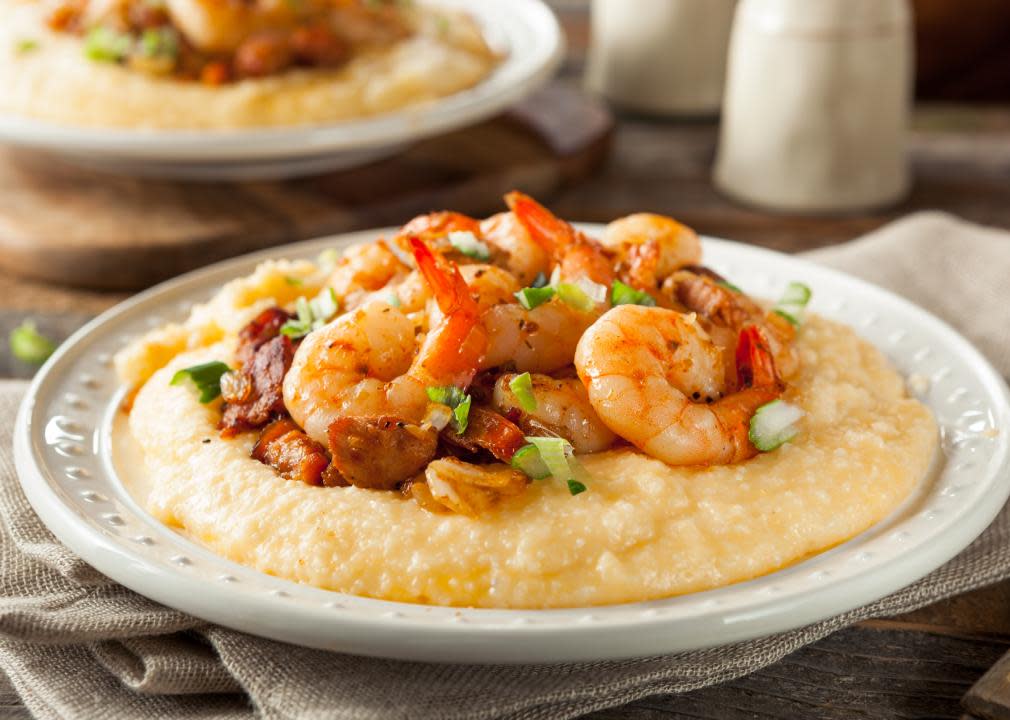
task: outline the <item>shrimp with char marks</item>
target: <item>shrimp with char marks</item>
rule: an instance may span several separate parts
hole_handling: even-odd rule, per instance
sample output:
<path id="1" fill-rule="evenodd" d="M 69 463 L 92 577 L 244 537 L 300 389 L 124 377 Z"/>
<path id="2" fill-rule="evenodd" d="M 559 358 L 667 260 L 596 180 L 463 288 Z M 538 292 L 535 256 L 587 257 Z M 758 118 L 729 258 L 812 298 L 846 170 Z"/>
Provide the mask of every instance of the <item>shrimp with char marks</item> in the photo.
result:
<path id="1" fill-rule="evenodd" d="M 422 427 L 429 405 L 427 387 L 451 385 L 465 388 L 472 379 L 486 348 L 486 335 L 478 320 L 478 309 L 459 270 L 415 239 L 413 246 L 416 260 L 439 305 L 442 316 L 417 349 L 414 323 L 400 310 L 384 303 L 370 303 L 339 317 L 304 338 L 284 381 L 284 402 L 289 413 L 311 438 L 329 447 L 336 461 L 367 461 L 370 452 L 418 439 L 425 440 L 429 429 Z M 409 478 L 388 476 L 366 480 L 369 487 L 389 487 Z M 349 481 L 368 476 L 358 467 L 337 467 Z M 404 437 L 393 443 L 380 437 L 384 433 L 402 433 Z M 334 437 L 346 437 L 351 446 L 334 447 Z M 343 433 L 330 431 L 336 422 Z M 433 457 L 435 442 L 428 442 Z"/>
<path id="2" fill-rule="evenodd" d="M 735 364 L 743 385 L 726 393 L 723 351 L 711 341 L 693 316 L 665 309 L 626 305 L 613 308 L 588 330 L 577 347 L 575 365 L 588 390 L 590 402 L 608 427 L 646 453 L 671 465 L 703 465 L 736 463 L 757 454 L 748 437 L 750 419 L 759 407 L 778 398 L 783 389 L 761 331 L 753 325 L 742 330 Z"/>

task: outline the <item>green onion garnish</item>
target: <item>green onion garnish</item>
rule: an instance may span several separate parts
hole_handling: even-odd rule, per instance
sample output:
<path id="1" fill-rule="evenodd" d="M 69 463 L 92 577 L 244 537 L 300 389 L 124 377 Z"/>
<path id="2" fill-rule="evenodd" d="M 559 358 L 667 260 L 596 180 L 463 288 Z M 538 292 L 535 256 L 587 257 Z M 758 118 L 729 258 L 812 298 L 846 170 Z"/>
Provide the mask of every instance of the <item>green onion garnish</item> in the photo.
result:
<path id="1" fill-rule="evenodd" d="M 9 339 L 9 345 L 13 356 L 24 362 L 35 365 L 41 365 L 56 350 L 56 343 L 39 333 L 34 322 L 27 320 L 10 332 Z"/>
<path id="2" fill-rule="evenodd" d="M 459 252 L 468 257 L 482 261 L 487 261 L 490 257 L 490 249 L 487 244 L 477 238 L 472 232 L 466 231 L 455 231 L 448 233 L 447 237 L 451 245 Z"/>
<path id="3" fill-rule="evenodd" d="M 541 288 L 545 287 L 548 283 L 548 279 L 546 275 L 541 271 L 537 275 L 531 284 L 531 288 Z"/>
<path id="4" fill-rule="evenodd" d="M 341 257 L 341 255 L 339 251 L 333 248 L 329 248 L 320 253 L 316 261 L 317 265 L 328 271 L 337 265 Z"/>
<path id="5" fill-rule="evenodd" d="M 515 452 L 511 460 L 511 465 L 515 468 L 523 472 L 528 476 L 535 480 L 541 480 L 551 476 L 551 471 L 543 461 L 537 448 L 532 444 L 527 444 Z"/>
<path id="6" fill-rule="evenodd" d="M 749 425 L 749 438 L 753 445 L 761 452 L 768 452 L 776 449 L 786 442 L 795 438 L 799 431 L 797 424 L 804 414 L 802 409 L 781 400 L 775 400 L 760 407 L 751 418 Z"/>
<path id="7" fill-rule="evenodd" d="M 510 381 L 509 386 L 512 391 L 515 395 L 521 408 L 527 412 L 534 412 L 537 408 L 537 401 L 534 394 L 530 372 L 525 372 L 516 376 Z"/>
<path id="8" fill-rule="evenodd" d="M 285 282 L 290 286 L 301 286 L 304 284 L 302 279 L 292 276 L 285 276 Z"/>
<path id="9" fill-rule="evenodd" d="M 525 440 L 538 450 L 540 459 L 548 470 L 553 478 L 567 485 L 571 494 L 575 495 L 585 491 L 587 487 L 584 481 L 588 476 L 584 469 L 574 456 L 573 446 L 564 438 L 527 436 Z"/>
<path id="10" fill-rule="evenodd" d="M 139 45 L 140 53 L 146 57 L 161 57 L 174 58 L 178 57 L 179 47 L 178 36 L 173 29 L 166 27 L 150 28 L 144 30 L 141 36 Z"/>
<path id="11" fill-rule="evenodd" d="M 26 54 L 38 49 L 39 48 L 39 44 L 37 40 L 29 38 L 17 40 L 14 46 L 14 49 L 17 54 Z"/>
<path id="12" fill-rule="evenodd" d="M 457 434 L 461 435 L 465 433 L 468 423 L 468 416 L 472 401 L 470 395 L 466 395 L 463 400 L 453 409 L 454 423 L 456 428 Z"/>
<path id="13" fill-rule="evenodd" d="M 320 328 L 336 315 L 339 309 L 339 301 L 333 288 L 327 288 L 311 301 L 301 295 L 295 302 L 296 318 L 288 321 L 281 327 L 280 333 L 294 339 L 299 339 L 311 332 Z"/>
<path id="14" fill-rule="evenodd" d="M 430 402 L 448 406 L 453 410 L 453 423 L 458 435 L 462 435 L 467 428 L 469 411 L 471 406 L 471 397 L 459 388 L 452 386 L 430 386 L 425 389 Z"/>
<path id="15" fill-rule="evenodd" d="M 611 291 L 611 304 L 615 306 L 628 304 L 652 307 L 656 305 L 656 301 L 648 293 L 636 289 L 618 280 L 614 280 Z"/>
<path id="16" fill-rule="evenodd" d="M 559 298 L 564 302 L 575 309 L 584 312 L 589 312 L 595 308 L 595 303 L 590 295 L 586 293 L 583 289 L 576 284 L 562 282 L 557 285 L 556 291 Z"/>
<path id="17" fill-rule="evenodd" d="M 529 311 L 550 300 L 555 294 L 554 288 L 548 287 L 528 287 L 516 292 L 515 295 L 521 306 Z"/>
<path id="18" fill-rule="evenodd" d="M 402 304 L 401 300 L 395 292 L 390 292 L 387 301 L 389 305 L 395 308 L 401 308 Z"/>
<path id="19" fill-rule="evenodd" d="M 132 37 L 127 33 L 122 33 L 107 27 L 100 26 L 91 29 L 84 38 L 84 54 L 89 59 L 102 62 L 118 62 L 124 59 L 130 52 L 133 42 Z"/>
<path id="20" fill-rule="evenodd" d="M 740 294 L 743 292 L 739 287 L 730 282 L 726 280 L 717 280 L 716 284 L 733 292 Z"/>
<path id="21" fill-rule="evenodd" d="M 806 307 L 810 300 L 812 295 L 810 288 L 804 284 L 792 281 L 787 287 L 782 297 L 772 310 L 796 326 L 801 324 Z"/>
<path id="22" fill-rule="evenodd" d="M 225 373 L 230 371 L 229 366 L 222 362 L 214 361 L 193 366 L 177 371 L 173 376 L 170 382 L 171 385 L 178 385 L 188 380 L 199 394 L 199 402 L 207 403 L 215 399 L 221 394 L 220 379 Z"/>

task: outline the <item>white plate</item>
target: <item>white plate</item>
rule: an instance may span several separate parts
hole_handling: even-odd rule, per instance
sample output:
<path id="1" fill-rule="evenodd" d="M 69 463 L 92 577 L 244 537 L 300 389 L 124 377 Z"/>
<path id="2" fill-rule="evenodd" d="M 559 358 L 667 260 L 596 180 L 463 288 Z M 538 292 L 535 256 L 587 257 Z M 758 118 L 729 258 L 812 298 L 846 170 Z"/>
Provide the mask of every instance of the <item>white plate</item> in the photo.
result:
<path id="1" fill-rule="evenodd" d="M 465 9 L 477 19 L 491 46 L 506 57 L 489 77 L 470 89 L 402 111 L 352 121 L 306 126 L 212 131 L 99 129 L 56 125 L 20 116 L 0 115 L 0 142 L 54 153 L 76 163 L 136 175 L 205 180 L 244 180 L 288 177 L 357 166 L 394 153 L 410 142 L 479 122 L 507 108 L 547 81 L 563 57 L 564 39 L 556 18 L 540 0 L 421 0 L 429 4 Z"/>
<path id="2" fill-rule="evenodd" d="M 916 494 L 889 518 L 839 547 L 767 576 L 715 590 L 651 602 L 566 610 L 474 610 L 403 604 L 333 593 L 271 577 L 222 559 L 164 527 L 137 506 L 118 479 L 110 457 L 109 430 L 120 396 L 110 358 L 127 340 L 153 326 L 184 317 L 192 303 L 205 300 L 226 280 L 246 274 L 267 257 L 314 257 L 321 249 L 377 237 L 375 231 L 293 245 L 228 261 L 160 285 L 110 310 L 70 338 L 39 372 L 19 413 L 14 440 L 16 464 L 26 495 L 47 526 L 73 550 L 106 575 L 151 598 L 218 624 L 293 643 L 347 652 L 407 659 L 471 662 L 550 662 L 643 656 L 724 644 L 798 627 L 871 602 L 916 580 L 957 554 L 989 524 L 1010 493 L 1010 406 L 1004 381 L 966 340 L 936 318 L 890 293 L 840 273 L 762 249 L 706 238 L 706 261 L 752 294 L 774 297 L 790 280 L 801 279 L 814 289 L 813 311 L 849 324 L 886 353 L 920 391 L 941 425 L 943 454 Z"/>

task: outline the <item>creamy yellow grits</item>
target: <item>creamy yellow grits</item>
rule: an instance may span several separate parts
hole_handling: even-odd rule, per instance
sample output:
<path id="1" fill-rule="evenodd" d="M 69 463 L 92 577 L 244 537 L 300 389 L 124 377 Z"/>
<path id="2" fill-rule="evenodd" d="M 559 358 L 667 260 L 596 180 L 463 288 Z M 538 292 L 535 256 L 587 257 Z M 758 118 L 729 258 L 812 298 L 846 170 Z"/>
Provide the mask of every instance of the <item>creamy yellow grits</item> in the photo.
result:
<path id="1" fill-rule="evenodd" d="M 634 450 L 615 450 L 582 458 L 593 478 L 588 491 L 574 497 L 560 484 L 541 480 L 479 519 L 430 513 L 395 493 L 354 488 L 319 488 L 285 480 L 249 456 L 255 432 L 227 441 L 217 437 L 218 406 L 202 406 L 188 388 L 168 385 L 174 370 L 211 359 L 230 360 L 234 332 L 264 305 L 289 302 L 306 288 L 291 288 L 285 276 L 310 276 L 309 263 L 267 263 L 248 278 L 231 283 L 207 306 L 198 307 L 187 323 L 159 329 L 124 350 L 117 359 L 121 375 L 131 384 L 143 383 L 129 415 L 128 429 L 144 458 L 143 480 L 135 489 L 152 515 L 225 557 L 266 573 L 333 590 L 391 600 L 444 605 L 508 608 L 573 607 L 646 600 L 709 589 L 763 575 L 835 546 L 872 526 L 893 511 L 925 477 L 937 448 L 937 428 L 928 408 L 907 395 L 903 381 L 882 354 L 846 327 L 811 315 L 797 338 L 804 368 L 784 398 L 807 411 L 797 440 L 742 464 L 707 468 L 671 468 Z"/>
<path id="2" fill-rule="evenodd" d="M 488 75 L 500 60 L 487 46 L 477 25 L 466 15 L 421 7 L 414 18 L 417 32 L 408 39 L 383 50 L 360 54 L 339 69 L 305 69 L 213 87 L 196 82 L 159 78 L 112 64 L 88 60 L 83 54 L 81 38 L 48 30 L 45 24 L 45 4 L 36 0 L 0 0 L 0 112 L 27 116 L 64 125 L 164 129 L 219 129 L 328 123 L 376 115 L 422 104 L 472 87 Z"/>

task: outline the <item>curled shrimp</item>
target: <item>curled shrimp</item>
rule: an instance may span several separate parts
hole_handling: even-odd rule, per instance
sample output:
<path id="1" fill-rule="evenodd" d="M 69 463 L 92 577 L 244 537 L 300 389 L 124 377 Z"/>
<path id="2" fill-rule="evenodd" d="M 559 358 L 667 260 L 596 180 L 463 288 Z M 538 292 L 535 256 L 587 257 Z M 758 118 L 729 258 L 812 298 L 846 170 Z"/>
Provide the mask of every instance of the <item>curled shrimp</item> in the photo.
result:
<path id="1" fill-rule="evenodd" d="M 671 465 L 702 465 L 735 463 L 757 454 L 749 439 L 749 422 L 756 409 L 780 396 L 782 388 L 761 331 L 752 325 L 742 330 L 736 360 L 741 386 L 724 395 L 723 351 L 708 338 L 692 316 L 665 309 L 625 305 L 611 309 L 586 332 L 576 349 L 575 362 L 579 376 L 586 385 L 592 405 L 609 428 L 650 455 Z"/>
<path id="2" fill-rule="evenodd" d="M 386 243 L 380 240 L 351 246 L 343 253 L 332 269 L 325 284 L 332 289 L 345 309 L 352 309 L 360 304 L 368 295 L 404 278 L 411 272 L 411 268 L 402 261 L 389 247 Z"/>
<path id="3" fill-rule="evenodd" d="M 646 291 L 657 290 L 661 282 L 679 268 L 700 263 L 702 255 L 701 243 L 696 233 L 690 228 L 666 216 L 648 213 L 637 213 L 615 220 L 608 224 L 601 239 L 602 245 L 615 255 L 623 274 L 630 285 Z"/>
<path id="4" fill-rule="evenodd" d="M 609 287 L 614 278 L 613 264 L 600 245 L 565 221 L 557 217 L 534 199 L 518 191 L 512 191 L 505 196 L 506 203 L 519 222 L 524 226 L 531 238 L 545 250 L 560 269 L 562 279 L 575 280 L 584 277 Z"/>
<path id="5" fill-rule="evenodd" d="M 459 270 L 416 240 L 412 243 L 419 269 L 430 286 L 443 315 L 427 334 L 418 351 L 414 322 L 397 308 L 381 302 L 369 303 L 338 317 L 303 340 L 284 379 L 283 394 L 286 409 L 315 441 L 329 445 L 328 428 L 339 419 L 350 417 L 394 417 L 413 424 L 422 422 L 428 406 L 427 386 L 467 386 L 476 372 L 486 347 L 486 334 L 478 322 L 477 307 Z"/>
<path id="6" fill-rule="evenodd" d="M 493 260 L 497 265 L 512 273 L 522 286 L 530 286 L 539 274 L 550 275 L 550 257 L 545 249 L 532 238 L 529 233 L 512 212 L 501 212 L 480 222 L 480 237 L 494 249 Z"/>
<path id="7" fill-rule="evenodd" d="M 597 452 L 611 447 L 617 436 L 603 423 L 590 403 L 586 387 L 577 377 L 557 378 L 540 374 L 531 374 L 531 379 L 536 408 L 528 411 L 523 408 L 509 385 L 516 376 L 512 374 L 503 374 L 497 379 L 493 392 L 493 405 L 499 412 L 513 419 L 527 435 L 563 437 L 571 443 L 575 452 L 580 454 Z"/>
<path id="8" fill-rule="evenodd" d="M 254 0 L 247 2 L 240 0 L 165 0 L 165 7 L 174 25 L 186 38 L 193 47 L 208 52 L 231 52 L 238 48 L 246 38 L 257 32 L 269 30 L 282 30 L 292 28 L 298 19 L 292 4 L 279 0 Z"/>
<path id="9" fill-rule="evenodd" d="M 731 288 L 715 274 L 703 268 L 692 267 L 679 270 L 670 276 L 663 284 L 664 294 L 672 297 L 683 307 L 698 314 L 703 326 L 716 343 L 726 348 L 732 354 L 735 350 L 740 332 L 746 325 L 756 325 L 762 329 L 779 375 L 787 380 L 799 370 L 799 358 L 794 346 L 795 328 L 788 320 L 773 312 L 768 311 L 742 292 Z M 736 369 L 732 366 L 727 366 L 728 376 L 731 382 Z"/>

